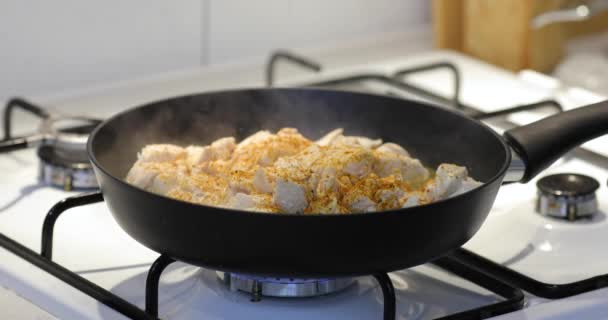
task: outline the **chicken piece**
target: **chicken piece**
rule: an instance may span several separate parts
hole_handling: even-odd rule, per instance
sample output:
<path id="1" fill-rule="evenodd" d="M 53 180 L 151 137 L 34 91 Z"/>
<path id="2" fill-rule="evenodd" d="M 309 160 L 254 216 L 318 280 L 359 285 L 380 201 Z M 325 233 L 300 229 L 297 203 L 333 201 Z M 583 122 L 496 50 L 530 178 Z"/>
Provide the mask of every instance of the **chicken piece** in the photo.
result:
<path id="1" fill-rule="evenodd" d="M 360 178 L 368 174 L 371 170 L 373 163 L 373 162 L 368 159 L 362 159 L 359 161 L 354 161 L 346 163 L 346 164 L 343 169 L 343 172 L 354 176 Z"/>
<path id="2" fill-rule="evenodd" d="M 443 163 L 437 168 L 435 177 L 433 181 L 428 183 L 425 189 L 426 202 L 429 202 L 441 200 L 446 198 L 460 190 L 463 183 L 468 178 L 468 173 L 466 168 L 452 164 L 447 164 Z"/>
<path id="3" fill-rule="evenodd" d="M 305 208 L 309 205 L 306 196 L 306 192 L 304 187 L 298 184 L 289 181 L 277 180 L 273 198 L 273 202 L 280 208 L 282 212 L 291 213 L 303 213 Z"/>
<path id="4" fill-rule="evenodd" d="M 372 170 L 375 160 L 373 153 L 366 149 L 359 147 L 348 146 L 340 144 L 327 147 L 323 150 L 324 155 L 317 160 L 316 165 L 326 167 L 332 167 L 338 169 L 338 175 L 340 176 L 344 173 L 352 176 L 358 179 L 368 175 Z"/>
<path id="5" fill-rule="evenodd" d="M 454 192 L 451 196 L 455 196 L 469 191 L 478 187 L 482 185 L 482 183 L 473 179 L 474 178 L 468 177 L 462 182 L 462 183 L 459 189 Z"/>
<path id="6" fill-rule="evenodd" d="M 262 209 L 270 206 L 268 199 L 262 196 L 258 195 L 250 195 L 241 193 L 237 193 L 231 199 L 228 206 L 232 208 L 240 210 L 261 211 L 267 211 Z"/>
<path id="7" fill-rule="evenodd" d="M 376 211 L 376 204 L 366 196 L 359 196 L 355 198 L 355 200 L 350 203 L 350 208 L 352 212 L 358 213 L 367 212 L 371 212 Z"/>
<path id="8" fill-rule="evenodd" d="M 318 178 L 318 182 L 316 183 L 314 188 L 315 192 L 315 197 L 323 197 L 331 193 L 334 193 L 338 191 L 337 170 L 331 167 L 325 167 L 317 172 Z"/>
<path id="9" fill-rule="evenodd" d="M 186 148 L 187 156 L 188 163 L 192 166 L 212 161 L 219 160 L 228 160 L 230 157 L 236 146 L 234 137 L 226 137 L 214 141 L 211 145 L 202 147 L 196 146 L 190 146 Z"/>
<path id="10" fill-rule="evenodd" d="M 296 128 L 286 127 L 279 130 L 276 135 L 280 137 L 283 137 L 295 135 L 300 135 L 299 131 Z"/>
<path id="11" fill-rule="evenodd" d="M 167 173 L 163 172 L 163 173 L 157 175 L 154 179 L 152 183 L 146 190 L 153 192 L 158 194 L 165 195 L 171 190 L 178 186 L 178 181 L 176 175 L 170 174 L 172 173 Z"/>
<path id="12" fill-rule="evenodd" d="M 377 159 L 374 168 L 375 173 L 379 176 L 383 178 L 391 175 L 395 175 L 400 177 L 411 185 L 417 185 L 427 180 L 429 176 L 428 170 L 421 164 L 419 160 L 393 153 L 381 152 L 376 151 Z"/>
<path id="13" fill-rule="evenodd" d="M 336 129 L 331 131 L 315 142 L 317 145 L 322 146 L 327 146 L 331 145 L 334 141 L 343 135 L 343 128 L 338 128 Z"/>
<path id="14" fill-rule="evenodd" d="M 393 143 L 385 143 L 375 149 L 378 150 L 376 151 L 387 153 L 392 153 L 403 156 L 408 157 L 410 157 L 409 153 L 401 146 L 397 144 Z"/>
<path id="15" fill-rule="evenodd" d="M 402 208 L 407 208 L 419 205 L 421 204 L 420 201 L 419 196 L 416 194 L 412 194 L 402 198 L 402 202 L 403 202 Z"/>
<path id="16" fill-rule="evenodd" d="M 251 209 L 255 208 L 255 204 L 256 204 L 254 199 L 253 196 L 241 193 L 237 193 L 234 197 L 232 197 L 230 206 L 235 209 L 244 210 Z"/>
<path id="17" fill-rule="evenodd" d="M 226 177 L 211 175 L 202 172 L 195 175 L 191 175 L 186 183 L 179 184 L 181 188 L 192 193 L 192 202 L 210 205 L 221 206 L 226 203 L 230 195 L 229 181 Z"/>
<path id="18" fill-rule="evenodd" d="M 199 164 L 202 162 L 201 158 L 203 158 L 203 153 L 206 147 L 200 146 L 189 146 L 185 148 L 187 156 L 186 155 L 186 160 L 189 165 L 192 166 Z"/>
<path id="19" fill-rule="evenodd" d="M 321 198 L 311 202 L 309 207 L 306 212 L 309 213 L 332 214 L 337 213 L 344 213 L 348 211 L 339 205 L 339 200 L 334 194 Z"/>
<path id="20" fill-rule="evenodd" d="M 300 181 L 304 181 L 310 178 L 315 170 L 316 165 L 314 164 L 322 159 L 325 154 L 321 147 L 320 147 L 315 144 L 311 144 L 307 148 L 292 156 L 285 156 L 280 158 L 274 163 L 274 167 L 276 170 L 276 176 L 285 180 Z"/>
<path id="21" fill-rule="evenodd" d="M 137 161 L 135 165 L 130 169 L 126 179 L 128 182 L 145 190 L 164 195 L 174 188 L 179 186 L 181 180 L 187 179 L 187 170 L 184 165 L 178 163 L 168 162 L 147 162 Z"/>
<path id="22" fill-rule="evenodd" d="M 229 175 L 229 184 L 230 190 L 233 194 L 240 193 L 250 194 L 254 189 L 253 181 L 254 179 L 254 173 L 250 171 L 233 170 Z"/>
<path id="23" fill-rule="evenodd" d="M 131 184 L 145 190 L 149 188 L 153 183 L 156 177 L 160 172 L 157 170 L 151 170 L 150 168 L 140 161 L 137 161 L 129 171 L 126 178 L 126 181 Z"/>
<path id="24" fill-rule="evenodd" d="M 405 192 L 401 189 L 396 187 L 389 189 L 381 189 L 376 192 L 374 198 L 378 204 L 378 208 L 385 210 L 394 209 L 399 207 L 400 199 L 405 196 Z"/>
<path id="25" fill-rule="evenodd" d="M 266 167 L 274 164 L 277 159 L 283 157 L 297 154 L 313 143 L 301 135 L 295 129 L 285 128 L 280 131 L 277 135 L 259 133 L 255 134 L 259 138 L 251 138 L 250 142 L 246 143 L 245 145 L 239 144 L 236 149 L 231 160 L 233 170 L 246 170 L 244 171 L 254 170 L 258 165 Z"/>
<path id="26" fill-rule="evenodd" d="M 214 155 L 214 160 L 228 160 L 231 156 L 236 147 L 236 141 L 234 137 L 225 137 L 217 140 L 212 143 L 210 147 L 212 148 Z"/>
<path id="27" fill-rule="evenodd" d="M 153 144 L 145 146 L 142 150 L 138 155 L 138 160 L 142 162 L 165 162 L 172 161 L 181 157 L 186 156 L 186 150 L 183 148 L 175 145 L 167 144 Z"/>
<path id="28" fill-rule="evenodd" d="M 273 190 L 273 186 L 269 176 L 268 175 L 265 169 L 261 167 L 257 169 L 253 178 L 253 187 L 256 192 L 262 193 L 271 194 Z"/>
<path id="29" fill-rule="evenodd" d="M 191 192 L 184 190 L 180 188 L 174 188 L 172 189 L 166 193 L 167 196 L 172 198 L 184 201 L 192 202 L 196 203 L 193 198 L 193 196 Z"/>
<path id="30" fill-rule="evenodd" d="M 238 151 L 247 146 L 251 144 L 260 142 L 265 140 L 273 136 L 269 131 L 265 130 L 261 130 L 250 136 L 241 141 L 236 147 L 236 151 Z"/>
<path id="31" fill-rule="evenodd" d="M 360 136 L 343 136 L 335 139 L 334 144 L 339 143 L 350 146 L 355 146 L 355 147 L 359 146 L 368 149 L 372 149 L 377 147 L 382 144 L 382 139 L 375 139 L 375 140 Z"/>

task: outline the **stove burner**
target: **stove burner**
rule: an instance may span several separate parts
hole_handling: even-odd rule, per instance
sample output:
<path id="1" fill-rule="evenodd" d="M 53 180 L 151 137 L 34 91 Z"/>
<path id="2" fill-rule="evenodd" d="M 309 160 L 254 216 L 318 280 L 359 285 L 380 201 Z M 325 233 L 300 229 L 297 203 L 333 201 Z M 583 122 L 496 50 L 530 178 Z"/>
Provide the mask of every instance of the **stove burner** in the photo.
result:
<path id="1" fill-rule="evenodd" d="M 345 289 L 357 281 L 353 278 L 316 279 L 280 278 L 255 276 L 231 273 L 226 273 L 217 271 L 218 276 L 231 290 L 236 291 L 238 290 L 250 293 L 252 296 L 251 301 L 260 301 L 262 296 L 294 298 L 319 296 L 337 292 Z"/>
<path id="2" fill-rule="evenodd" d="M 62 188 L 67 191 L 74 189 L 89 189 L 98 187 L 95 176 L 86 151 L 86 144 L 89 134 L 102 121 L 86 117 L 68 116 L 50 113 L 40 107 L 21 99 L 16 98 L 10 100 L 5 109 L 4 116 L 4 138 L 0 144 L 0 152 L 6 152 L 34 146 L 38 147 L 37 154 L 41 160 L 39 170 L 39 178 L 44 184 Z M 26 137 L 12 137 L 11 130 L 12 110 L 19 108 L 41 118 L 41 122 L 36 133 Z"/>
<path id="3" fill-rule="evenodd" d="M 98 187 L 92 166 L 88 160 L 86 152 L 78 151 L 66 151 L 52 146 L 44 145 L 38 148 L 37 153 L 40 159 L 39 172 L 39 180 L 45 184 L 62 188 L 67 191 L 75 189 L 92 189 Z"/>
<path id="4" fill-rule="evenodd" d="M 599 183 L 591 177 L 579 174 L 567 173 L 551 175 L 544 177 L 537 182 L 538 192 L 538 196 L 536 206 L 536 211 L 543 215 L 564 219 L 571 221 L 590 216 L 597 212 L 598 206 L 595 192 L 599 187 Z"/>

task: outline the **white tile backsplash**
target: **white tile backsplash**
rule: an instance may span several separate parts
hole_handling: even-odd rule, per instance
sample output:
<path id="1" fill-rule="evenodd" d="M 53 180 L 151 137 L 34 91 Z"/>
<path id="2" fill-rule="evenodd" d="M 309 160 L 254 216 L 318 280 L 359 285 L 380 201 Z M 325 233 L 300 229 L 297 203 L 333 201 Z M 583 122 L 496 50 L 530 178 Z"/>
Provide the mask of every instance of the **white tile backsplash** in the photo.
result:
<path id="1" fill-rule="evenodd" d="M 201 0 L 166 1 L 162 0 L 88 1 L 72 0 L 35 1 L 1 0 L 0 5 L 0 97 L 45 93 L 68 88 L 89 86 L 98 83 L 121 80 L 152 73 L 199 66 L 201 53 Z"/>
<path id="2" fill-rule="evenodd" d="M 0 4 L 0 101 L 10 96 L 44 94 L 148 75 L 163 72 L 266 56 L 273 49 L 280 48 L 330 46 L 346 41 L 370 38 L 383 33 L 402 31 L 409 26 L 423 23 L 428 20 L 428 2 L 424 0 L 258 0 L 254 1 L 236 0 L 118 0 L 98 1 L 62 0 L 44 1 L 2 0 Z"/>
<path id="3" fill-rule="evenodd" d="M 262 56 L 276 48 L 311 46 L 318 44 L 329 44 L 359 38 L 368 38 L 378 34 L 403 30 L 409 26 L 425 23 L 428 19 L 428 2 L 421 0 L 412 1 L 398 0 L 334 0 L 330 1 L 316 0 L 266 0 L 250 1 L 228 0 L 208 0 L 210 19 L 208 34 L 208 54 L 209 62 L 214 63 L 233 61 L 243 57 Z"/>

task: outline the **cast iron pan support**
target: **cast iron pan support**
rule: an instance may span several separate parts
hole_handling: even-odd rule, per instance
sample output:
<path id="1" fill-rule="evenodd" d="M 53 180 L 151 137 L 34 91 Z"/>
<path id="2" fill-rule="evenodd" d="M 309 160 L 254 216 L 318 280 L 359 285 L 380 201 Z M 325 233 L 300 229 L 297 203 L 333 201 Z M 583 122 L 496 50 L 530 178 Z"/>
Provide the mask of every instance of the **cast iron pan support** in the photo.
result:
<path id="1" fill-rule="evenodd" d="M 12 116 L 14 109 L 18 108 L 42 119 L 46 119 L 50 117 L 49 113 L 43 109 L 20 98 L 12 98 L 7 104 L 4 110 L 3 118 L 4 132 L 4 136 L 0 142 L 0 152 L 8 152 L 26 148 L 37 143 L 39 139 L 37 136 L 25 137 L 12 137 Z"/>
<path id="2" fill-rule="evenodd" d="M 460 101 L 461 75 L 457 67 L 453 64 L 449 62 L 437 62 L 412 68 L 399 70 L 395 72 L 393 76 L 398 79 L 403 79 L 407 75 L 438 69 L 445 69 L 449 70 L 452 74 L 454 87 L 453 92 L 452 105 L 454 108 L 462 110 L 463 106 Z"/>
<path id="3" fill-rule="evenodd" d="M 12 98 L 7 104 L 4 110 L 3 120 L 4 124 L 4 136 L 2 140 L 8 140 L 12 138 L 12 131 L 11 133 L 12 125 L 12 113 L 15 108 L 19 108 L 32 114 L 40 118 L 45 119 L 51 116 L 49 113 L 43 109 L 20 98 Z"/>
<path id="4" fill-rule="evenodd" d="M 166 267 L 175 260 L 165 255 L 161 255 L 151 266 L 146 282 L 146 312 L 108 291 L 51 261 L 53 228 L 57 219 L 62 213 L 71 208 L 103 201 L 103 197 L 100 191 L 71 197 L 62 200 L 52 208 L 45 219 L 42 238 L 44 256 L 39 255 L 5 236 L 0 233 L 0 245 L 104 304 L 122 314 L 132 319 L 158 319 L 158 292 L 160 276 Z M 522 292 L 493 278 L 492 273 L 487 271 L 500 266 L 490 261 L 483 264 L 477 264 L 475 260 L 469 261 L 469 257 L 461 257 L 457 254 L 449 254 L 431 263 L 445 270 L 494 292 L 507 300 L 439 318 L 443 320 L 461 320 L 484 319 L 516 310 L 521 309 L 524 301 Z M 382 290 L 384 299 L 384 319 L 394 319 L 396 312 L 395 292 L 391 281 L 387 274 L 378 273 L 374 275 Z"/>
<path id="5" fill-rule="evenodd" d="M 277 61 L 281 60 L 285 60 L 302 67 L 316 72 L 320 72 L 322 68 L 320 64 L 312 60 L 302 56 L 283 50 L 276 50 L 271 56 L 268 61 L 266 65 L 265 76 L 266 74 L 265 81 L 267 87 L 272 87 L 274 84 L 275 66 Z"/>
<path id="6" fill-rule="evenodd" d="M 378 273 L 372 276 L 377 280 L 382 290 L 384 303 L 383 320 L 394 320 L 396 312 L 395 291 L 391 280 L 387 273 Z"/>
<path id="7" fill-rule="evenodd" d="M 45 218 L 43 224 L 41 242 L 41 255 L 47 259 L 52 260 L 53 238 L 54 226 L 59 216 L 64 212 L 69 209 L 79 206 L 91 204 L 103 201 L 103 194 L 100 192 L 94 192 L 85 194 L 73 196 L 62 200 L 56 204 L 50 209 Z"/>
<path id="8" fill-rule="evenodd" d="M 176 261 L 163 253 L 152 265 L 149 270 L 146 281 L 146 286 L 145 309 L 146 313 L 158 319 L 158 297 L 159 285 L 160 277 L 162 273 L 167 266 Z"/>

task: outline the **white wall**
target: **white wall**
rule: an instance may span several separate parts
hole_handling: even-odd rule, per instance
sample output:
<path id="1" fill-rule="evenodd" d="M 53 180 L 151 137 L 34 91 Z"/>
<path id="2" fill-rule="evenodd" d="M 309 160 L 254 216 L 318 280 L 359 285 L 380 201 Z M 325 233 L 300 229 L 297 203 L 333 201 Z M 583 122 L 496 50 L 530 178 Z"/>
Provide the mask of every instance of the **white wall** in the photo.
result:
<path id="1" fill-rule="evenodd" d="M 428 5 L 426 0 L 257 0 L 253 1 L 239 0 L 122 0 L 94 1 L 72 0 L 2 0 L 0 4 L 0 99 L 15 95 L 45 94 L 70 88 L 84 87 L 111 81 L 123 80 L 156 73 L 264 56 L 274 48 L 330 45 L 349 40 L 372 37 L 377 34 L 404 30 L 409 26 L 424 23 L 428 18 Z"/>

